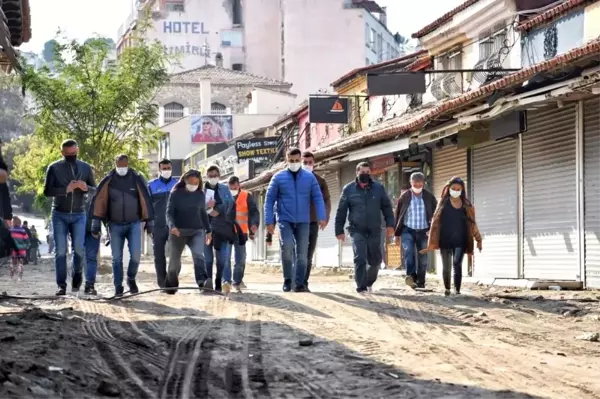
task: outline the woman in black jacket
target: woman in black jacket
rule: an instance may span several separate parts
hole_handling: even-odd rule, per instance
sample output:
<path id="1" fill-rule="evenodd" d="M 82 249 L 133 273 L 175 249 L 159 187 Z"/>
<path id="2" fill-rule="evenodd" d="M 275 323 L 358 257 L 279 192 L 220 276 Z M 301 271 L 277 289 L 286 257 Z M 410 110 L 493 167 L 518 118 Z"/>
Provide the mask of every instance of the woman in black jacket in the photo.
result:
<path id="1" fill-rule="evenodd" d="M 204 246 L 212 241 L 212 233 L 205 205 L 205 195 L 201 188 L 202 184 L 201 175 L 199 171 L 192 169 L 186 172 L 172 190 L 167 203 L 166 219 L 170 230 L 170 253 L 165 288 L 175 288 L 179 286 L 178 278 L 181 268 L 181 256 L 186 245 L 190 248 L 194 262 L 195 279 L 199 287 L 203 289 L 209 280 L 206 268 L 204 254 Z M 175 294 L 177 289 L 167 290 L 168 294 Z"/>

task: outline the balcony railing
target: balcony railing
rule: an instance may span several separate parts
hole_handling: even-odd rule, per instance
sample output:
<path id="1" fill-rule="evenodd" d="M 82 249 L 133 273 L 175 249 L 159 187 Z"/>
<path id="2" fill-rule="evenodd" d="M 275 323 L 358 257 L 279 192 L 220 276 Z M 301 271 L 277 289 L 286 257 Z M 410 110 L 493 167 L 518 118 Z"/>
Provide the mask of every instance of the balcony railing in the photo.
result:
<path id="1" fill-rule="evenodd" d="M 463 80 L 461 72 L 447 72 L 439 75 L 435 77 L 431 85 L 431 93 L 436 100 L 441 100 L 459 95 L 463 92 Z"/>

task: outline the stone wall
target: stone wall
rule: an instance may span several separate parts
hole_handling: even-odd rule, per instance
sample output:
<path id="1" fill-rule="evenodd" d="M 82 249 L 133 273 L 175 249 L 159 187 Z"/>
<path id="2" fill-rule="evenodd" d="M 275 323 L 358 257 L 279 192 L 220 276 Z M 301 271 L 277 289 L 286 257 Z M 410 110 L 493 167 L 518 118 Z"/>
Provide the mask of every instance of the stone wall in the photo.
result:
<path id="1" fill-rule="evenodd" d="M 154 101 L 157 105 L 162 106 L 171 102 L 176 102 L 181 104 L 189 109 L 190 114 L 200 113 L 200 85 L 182 84 L 163 86 L 156 95 Z M 244 108 L 248 107 L 248 99 L 245 97 L 252 91 L 253 87 L 249 85 L 243 86 L 220 85 L 212 84 L 212 102 L 220 103 L 230 108 L 233 114 L 244 113 Z"/>

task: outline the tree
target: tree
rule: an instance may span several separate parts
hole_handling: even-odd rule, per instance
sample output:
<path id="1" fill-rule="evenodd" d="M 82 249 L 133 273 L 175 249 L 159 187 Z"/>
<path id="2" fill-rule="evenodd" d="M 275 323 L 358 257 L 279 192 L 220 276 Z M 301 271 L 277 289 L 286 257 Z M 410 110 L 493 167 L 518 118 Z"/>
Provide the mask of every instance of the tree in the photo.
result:
<path id="1" fill-rule="evenodd" d="M 52 39 L 45 42 L 43 52 L 43 56 L 44 60 L 48 63 L 51 63 L 54 58 L 55 52 L 58 45 L 58 42 L 54 39 Z"/>
<path id="2" fill-rule="evenodd" d="M 33 124 L 31 119 L 26 116 L 26 107 L 23 96 L 21 83 L 16 75 L 5 75 L 0 77 L 0 141 L 7 142 L 15 138 L 31 133 L 33 130 Z"/>
<path id="3" fill-rule="evenodd" d="M 130 154 L 130 164 L 144 174 L 147 170 L 147 162 L 137 157 L 145 149 L 156 147 L 160 132 L 155 123 L 157 119 L 157 108 L 150 103 L 154 94 L 168 79 L 168 69 L 169 59 L 160 43 L 156 41 L 149 42 L 143 37 L 148 25 L 147 20 L 141 23 L 137 35 L 133 38 L 134 46 L 124 49 L 117 62 L 110 62 L 110 44 L 101 38 L 91 39 L 82 44 L 75 41 L 63 43 L 57 42 L 55 54 L 52 60 L 53 71 L 46 67 L 36 70 L 28 66 L 23 72 L 22 79 L 25 87 L 35 98 L 34 118 L 36 125 L 31 150 L 23 156 L 15 159 L 15 177 L 22 182 L 21 190 L 32 190 L 41 195 L 43 184 L 43 173 L 50 162 L 59 158 L 60 142 L 67 138 L 75 139 L 79 143 L 81 159 L 91 163 L 96 169 L 96 175 L 100 177 L 113 168 L 115 156 L 121 153 Z"/>
<path id="4" fill-rule="evenodd" d="M 87 43 L 94 40 L 99 40 L 103 41 L 107 44 L 110 49 L 114 49 L 116 48 L 116 44 L 112 38 L 100 37 L 96 37 L 98 38 L 88 38 L 85 43 Z"/>

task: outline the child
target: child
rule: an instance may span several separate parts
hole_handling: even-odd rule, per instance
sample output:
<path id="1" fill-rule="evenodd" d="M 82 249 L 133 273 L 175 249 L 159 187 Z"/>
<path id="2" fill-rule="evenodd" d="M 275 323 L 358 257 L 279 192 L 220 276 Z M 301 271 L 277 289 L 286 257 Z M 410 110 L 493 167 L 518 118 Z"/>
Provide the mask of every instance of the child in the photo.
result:
<path id="1" fill-rule="evenodd" d="M 21 280 L 23 272 L 23 264 L 27 254 L 27 250 L 29 246 L 29 238 L 26 230 L 22 227 L 20 218 L 15 216 L 13 219 L 13 225 L 10 230 L 12 239 L 13 239 L 16 249 L 12 249 L 12 261 L 10 269 L 10 275 L 11 279 L 14 277 L 15 269 L 18 265 L 18 279 Z"/>

